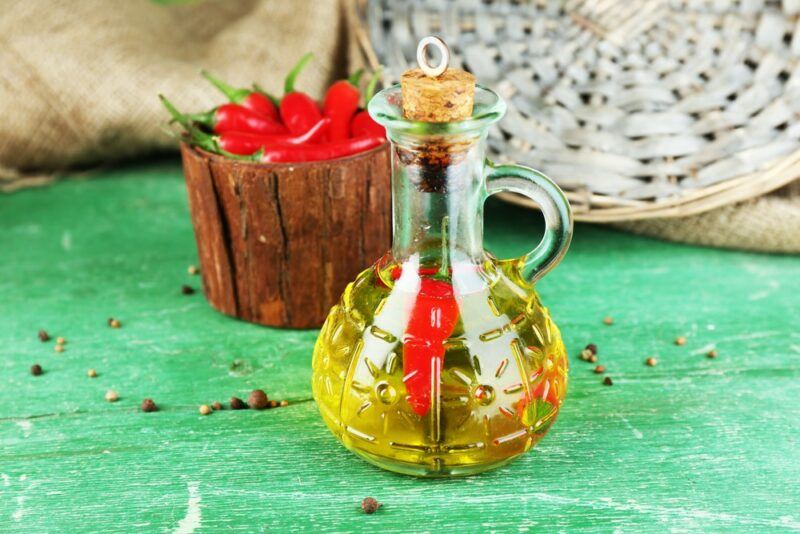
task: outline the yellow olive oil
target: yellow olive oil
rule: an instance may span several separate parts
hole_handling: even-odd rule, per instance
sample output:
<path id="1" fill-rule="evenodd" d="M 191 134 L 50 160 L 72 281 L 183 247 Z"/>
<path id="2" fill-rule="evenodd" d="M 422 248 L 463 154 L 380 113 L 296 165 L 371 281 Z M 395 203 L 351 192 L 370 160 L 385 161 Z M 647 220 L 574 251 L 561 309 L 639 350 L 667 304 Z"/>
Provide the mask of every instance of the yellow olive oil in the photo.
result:
<path id="1" fill-rule="evenodd" d="M 378 466 L 398 472 L 420 476 L 465 475 L 496 467 L 532 448 L 544 435 L 555 420 L 567 388 L 567 358 L 559 332 L 531 285 L 520 275 L 518 262 L 497 260 L 488 256 L 482 263 L 467 262 L 450 266 L 448 278 L 459 311 L 454 330 L 444 342 L 444 354 L 440 370 L 430 373 L 430 407 L 422 415 L 409 404 L 408 377 L 404 373 L 404 339 L 422 279 L 441 271 L 438 265 L 422 266 L 407 262 L 400 266 L 388 255 L 360 274 L 345 290 L 339 303 L 332 309 L 318 339 L 313 356 L 313 392 L 327 426 L 346 447 Z"/>

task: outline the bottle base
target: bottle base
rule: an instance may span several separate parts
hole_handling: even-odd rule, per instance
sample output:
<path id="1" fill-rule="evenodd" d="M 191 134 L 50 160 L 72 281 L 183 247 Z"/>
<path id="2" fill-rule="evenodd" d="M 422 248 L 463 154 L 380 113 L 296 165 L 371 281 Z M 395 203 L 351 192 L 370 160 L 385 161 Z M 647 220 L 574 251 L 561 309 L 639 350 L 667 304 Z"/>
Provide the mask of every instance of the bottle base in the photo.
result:
<path id="1" fill-rule="evenodd" d="M 478 474 L 501 467 L 516 459 L 519 455 L 514 456 L 490 463 L 455 465 L 447 465 L 441 464 L 437 466 L 437 462 L 426 464 L 410 463 L 374 455 L 365 451 L 347 447 L 352 452 L 367 462 L 375 466 L 395 473 L 422 478 L 435 478 L 464 477 Z"/>

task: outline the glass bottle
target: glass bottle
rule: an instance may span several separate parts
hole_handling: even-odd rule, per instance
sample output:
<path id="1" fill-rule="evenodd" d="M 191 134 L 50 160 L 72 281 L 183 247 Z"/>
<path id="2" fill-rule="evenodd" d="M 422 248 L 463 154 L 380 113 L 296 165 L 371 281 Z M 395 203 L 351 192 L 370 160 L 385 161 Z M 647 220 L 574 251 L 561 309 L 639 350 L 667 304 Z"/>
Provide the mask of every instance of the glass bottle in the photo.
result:
<path id="1" fill-rule="evenodd" d="M 532 285 L 562 259 L 571 239 L 572 221 L 568 202 L 554 182 L 533 169 L 515 165 L 496 165 L 484 158 L 487 129 L 502 117 L 506 106 L 496 92 L 477 86 L 472 117 L 459 122 L 427 123 L 404 119 L 399 85 L 381 91 L 369 104 L 370 115 L 386 128 L 392 151 L 393 249 L 349 284 L 321 330 L 313 355 L 313 393 L 327 426 L 346 447 L 373 464 L 397 472 L 420 476 L 468 475 L 496 467 L 529 450 L 545 434 L 555 420 L 567 389 L 567 358 L 559 332 Z M 530 253 L 515 259 L 498 259 L 483 250 L 483 204 L 490 195 L 506 190 L 528 196 L 540 205 L 547 225 L 543 239 Z"/>

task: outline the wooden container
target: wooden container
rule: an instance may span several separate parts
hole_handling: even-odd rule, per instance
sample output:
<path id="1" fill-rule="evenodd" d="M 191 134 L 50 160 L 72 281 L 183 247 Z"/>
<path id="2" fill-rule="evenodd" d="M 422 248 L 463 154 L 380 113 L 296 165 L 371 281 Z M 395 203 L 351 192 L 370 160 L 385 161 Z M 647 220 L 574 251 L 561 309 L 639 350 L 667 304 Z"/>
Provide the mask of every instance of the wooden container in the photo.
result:
<path id="1" fill-rule="evenodd" d="M 332 161 L 290 164 L 267 164 L 237 161 L 181 144 L 183 165 L 206 298 L 218 311 L 247 321 L 269 326 L 307 328 L 320 326 L 348 283 L 389 249 L 391 241 L 391 196 L 389 150 L 386 144 L 364 153 Z"/>

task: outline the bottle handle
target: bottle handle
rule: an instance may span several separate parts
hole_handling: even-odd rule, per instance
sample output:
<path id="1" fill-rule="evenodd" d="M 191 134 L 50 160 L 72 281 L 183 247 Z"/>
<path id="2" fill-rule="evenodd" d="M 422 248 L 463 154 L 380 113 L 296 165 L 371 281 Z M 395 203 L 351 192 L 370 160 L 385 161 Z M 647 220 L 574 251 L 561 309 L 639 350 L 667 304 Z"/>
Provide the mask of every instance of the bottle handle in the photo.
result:
<path id="1" fill-rule="evenodd" d="M 545 220 L 545 230 L 543 238 L 533 250 L 518 259 L 522 264 L 521 270 L 524 277 L 532 283 L 542 277 L 559 263 L 568 249 L 572 235 L 573 223 L 570 206 L 562 191 L 553 181 L 543 174 L 531 168 L 514 164 L 497 165 L 487 159 L 485 163 L 485 175 L 487 196 L 502 192 L 518 193 L 531 199 L 539 205 Z"/>

